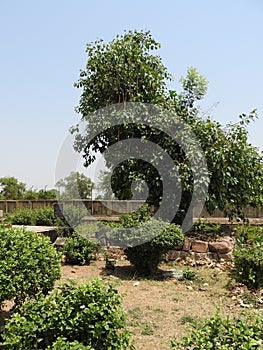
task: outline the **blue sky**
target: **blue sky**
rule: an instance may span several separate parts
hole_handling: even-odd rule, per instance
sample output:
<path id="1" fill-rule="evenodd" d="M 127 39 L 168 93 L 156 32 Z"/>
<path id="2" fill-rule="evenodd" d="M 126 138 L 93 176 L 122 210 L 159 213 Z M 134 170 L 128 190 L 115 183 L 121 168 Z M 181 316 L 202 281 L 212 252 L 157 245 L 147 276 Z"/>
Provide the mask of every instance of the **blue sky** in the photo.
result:
<path id="1" fill-rule="evenodd" d="M 162 46 L 160 53 L 166 66 L 175 79 L 172 87 L 178 88 L 178 79 L 186 73 L 187 67 L 194 66 L 209 80 L 209 88 L 206 98 L 201 104 L 204 111 L 219 102 L 211 111 L 212 116 L 223 124 L 237 121 L 239 114 L 248 112 L 254 108 L 258 109 L 259 118 L 250 128 L 250 140 L 256 146 L 263 150 L 263 4 L 262 0 L 216 1 L 196 0 L 180 1 L 174 0 L 125 2 L 117 0 L 96 2 L 80 0 L 13 1 L 1 0 L 0 5 L 0 35 L 1 39 L 0 92 L 1 99 L 0 108 L 1 135 L 0 140 L 1 159 L 0 176 L 15 176 L 30 186 L 41 187 L 54 185 L 56 160 L 62 143 L 66 137 L 69 127 L 78 121 L 78 116 L 73 109 L 77 105 L 81 91 L 73 87 L 73 83 L 78 80 L 79 71 L 86 63 L 85 44 L 98 38 L 108 41 L 126 29 L 149 29 Z"/>

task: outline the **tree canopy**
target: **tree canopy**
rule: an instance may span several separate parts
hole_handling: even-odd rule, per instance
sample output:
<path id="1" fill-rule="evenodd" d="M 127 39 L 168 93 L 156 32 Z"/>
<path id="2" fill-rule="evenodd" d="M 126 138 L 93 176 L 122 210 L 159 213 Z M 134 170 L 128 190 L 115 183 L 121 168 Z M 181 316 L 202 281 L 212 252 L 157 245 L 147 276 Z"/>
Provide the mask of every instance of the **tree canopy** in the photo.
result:
<path id="1" fill-rule="evenodd" d="M 2 177 L 0 180 L 0 199 L 5 200 L 45 200 L 56 199 L 57 195 L 57 191 L 55 189 L 51 189 L 47 190 L 46 188 L 38 190 L 32 188 L 28 189 L 26 184 L 20 181 L 14 177 Z"/>
<path id="2" fill-rule="evenodd" d="M 134 139 L 147 140 L 162 148 L 171 158 L 179 175 L 182 195 L 177 222 L 181 220 L 180 215 L 184 216 L 190 204 L 195 184 L 208 181 L 202 174 L 199 179 L 194 176 L 193 163 L 184 148 L 169 135 L 169 129 L 181 120 L 198 139 L 205 157 L 210 181 L 206 197 L 206 208 L 211 213 L 217 208 L 224 211 L 228 217 L 242 216 L 242 209 L 249 205 L 255 206 L 262 205 L 263 199 L 262 181 L 263 177 L 262 157 L 257 149 L 248 142 L 247 126 L 256 116 L 256 111 L 252 111 L 249 115 L 241 114 L 239 122 L 226 127 L 208 117 L 200 117 L 196 103 L 205 96 L 207 89 L 207 81 L 195 68 L 189 67 L 186 77 L 179 79 L 182 87 L 182 92 L 169 89 L 168 84 L 173 78 L 168 72 L 160 57 L 153 52 L 161 48 L 149 31 L 127 31 L 122 36 L 118 35 L 109 43 L 99 40 L 88 44 L 86 50 L 88 57 L 86 68 L 80 72 L 80 77 L 75 86 L 82 89 L 82 93 L 77 110 L 85 127 L 83 132 L 78 124 L 70 129 L 75 136 L 74 148 L 83 155 L 85 166 L 89 166 L 95 158 L 94 152 L 104 152 L 113 145 L 124 140 Z M 142 159 L 127 158 L 114 168 L 114 153 L 106 158 L 106 165 L 113 171 L 111 181 L 114 193 L 118 199 L 132 199 L 131 186 L 134 180 L 146 181 L 149 189 L 148 202 L 157 205 L 161 202 L 164 188 L 162 178 L 151 163 Z M 153 105 L 163 110 L 157 124 L 154 114 L 149 113 L 137 122 L 135 118 L 125 123 L 116 123 L 112 126 L 107 113 L 100 113 L 101 108 L 114 105 L 124 112 L 128 103 L 145 103 Z M 196 167 L 200 159 L 196 153 Z M 118 121 L 118 114 L 113 117 Z M 153 153 L 152 160 L 157 157 Z"/>
<path id="3" fill-rule="evenodd" d="M 94 187 L 94 185 L 90 178 L 78 172 L 71 172 L 70 174 L 63 179 L 61 179 L 56 183 L 56 187 L 60 188 L 59 189 L 59 198 L 62 199 L 91 199 L 92 195 L 92 190 Z"/>

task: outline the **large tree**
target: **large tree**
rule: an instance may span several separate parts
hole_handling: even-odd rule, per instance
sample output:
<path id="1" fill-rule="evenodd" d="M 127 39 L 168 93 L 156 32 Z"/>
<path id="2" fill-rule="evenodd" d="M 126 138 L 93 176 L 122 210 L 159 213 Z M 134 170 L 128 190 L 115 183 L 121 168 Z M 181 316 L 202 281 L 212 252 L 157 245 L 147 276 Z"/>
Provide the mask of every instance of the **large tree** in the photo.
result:
<path id="1" fill-rule="evenodd" d="M 173 77 L 168 73 L 159 56 L 152 53 L 160 48 L 160 44 L 154 40 L 150 32 L 129 31 L 108 43 L 98 40 L 87 45 L 88 60 L 85 69 L 81 71 L 76 87 L 83 90 L 77 109 L 82 121 L 86 126 L 84 132 L 80 130 L 79 124 L 71 129 L 75 136 L 75 149 L 83 154 L 85 166 L 89 166 L 95 158 L 94 152 L 103 152 L 116 143 L 133 138 L 150 141 L 159 146 L 171 157 L 180 176 L 180 184 L 182 188 L 182 198 L 176 221 L 181 221 L 190 204 L 195 183 L 207 182 L 207 178 L 201 175 L 199 179 L 194 178 L 192 161 L 181 145 L 173 140 L 170 134 L 155 126 L 165 124 L 167 132 L 181 119 L 197 137 L 201 145 L 206 158 L 210 182 L 206 199 L 206 206 L 209 212 L 213 212 L 217 208 L 224 211 L 229 217 L 242 216 L 242 209 L 248 205 L 262 205 L 262 181 L 263 177 L 262 158 L 257 149 L 248 143 L 247 125 L 256 115 L 255 110 L 248 116 L 244 115 L 240 116 L 240 122 L 224 128 L 221 124 L 209 118 L 199 118 L 196 102 L 203 98 L 207 89 L 206 79 L 200 75 L 195 68 L 189 68 L 186 77 L 181 79 L 182 92 L 168 89 L 168 83 Z M 131 185 L 134 180 L 146 180 L 149 189 L 148 202 L 158 205 L 162 199 L 163 189 L 162 177 L 156 171 L 156 167 L 142 159 L 127 159 L 114 169 L 111 181 L 115 195 L 121 199 L 128 199 L 132 197 Z M 118 105 L 122 113 L 129 102 L 153 104 L 170 113 L 156 117 L 156 113 L 145 113 L 144 118 L 148 123 L 136 122 L 136 118 L 126 123 L 117 123 L 112 127 L 105 113 L 95 112 L 106 106 Z M 113 154 L 105 159 L 109 168 L 113 167 L 115 158 Z M 197 151 L 196 158 L 197 167 L 199 159 Z"/>

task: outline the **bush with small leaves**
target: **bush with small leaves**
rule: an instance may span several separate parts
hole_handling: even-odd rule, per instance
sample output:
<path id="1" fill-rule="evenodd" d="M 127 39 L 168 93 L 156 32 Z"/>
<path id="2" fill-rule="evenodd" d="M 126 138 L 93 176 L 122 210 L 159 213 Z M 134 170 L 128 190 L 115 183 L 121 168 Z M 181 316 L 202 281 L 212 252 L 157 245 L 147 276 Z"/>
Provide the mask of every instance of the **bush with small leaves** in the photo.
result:
<path id="1" fill-rule="evenodd" d="M 63 285 L 46 296 L 40 294 L 33 300 L 24 304 L 18 313 L 14 314 L 7 322 L 3 336 L 2 346 L 9 350 L 58 349 L 122 350 L 134 348 L 130 343 L 130 334 L 126 327 L 125 315 L 121 305 L 121 298 L 112 284 L 104 282 L 98 278 L 76 287 L 73 283 Z"/>
<path id="2" fill-rule="evenodd" d="M 125 252 L 129 261 L 135 266 L 137 272 L 143 275 L 151 275 L 156 272 L 158 265 L 161 261 L 164 254 L 175 246 L 183 243 L 184 236 L 183 235 L 181 229 L 178 225 L 168 223 L 161 220 L 151 219 L 138 225 L 137 221 L 135 227 L 114 228 L 111 232 L 111 241 L 118 245 L 126 247 Z"/>
<path id="3" fill-rule="evenodd" d="M 36 208 L 34 209 L 24 208 L 13 210 L 15 211 L 8 215 L 8 219 L 12 224 L 17 225 L 22 225 L 45 226 L 51 226 L 58 225 L 59 221 L 56 216 L 55 216 L 53 207 L 46 207 L 42 208 Z"/>
<path id="4" fill-rule="evenodd" d="M 15 304 L 19 305 L 28 298 L 35 296 L 39 291 L 45 294 L 54 287 L 55 281 L 60 278 L 61 262 L 61 256 L 51 244 L 49 239 L 43 235 L 28 231 L 23 228 L 17 229 L 0 226 L 0 305 L 6 300 L 14 299 Z"/>
<path id="5" fill-rule="evenodd" d="M 263 285 L 263 263 L 262 265 L 263 257 L 263 232 L 261 227 L 252 227 L 248 225 L 245 225 L 237 229 L 237 242 L 233 253 L 234 255 L 234 261 L 235 265 L 234 274 L 235 279 L 250 288 L 257 289 L 261 288 Z"/>
<path id="6" fill-rule="evenodd" d="M 72 236 L 67 238 L 66 242 L 63 248 L 63 253 L 65 256 L 66 263 L 74 265 L 84 265 L 89 264 L 91 260 L 94 256 L 94 252 L 96 248 L 97 245 L 92 241 L 84 237 L 83 237 L 76 233 L 72 233 L 74 234 Z"/>
<path id="7" fill-rule="evenodd" d="M 70 342 L 65 339 L 67 338 L 58 338 L 57 341 L 52 344 L 52 346 L 49 346 L 45 349 L 48 350 L 93 350 L 95 349 L 88 345 L 86 346 L 82 344 L 77 341 Z"/>
<path id="8" fill-rule="evenodd" d="M 263 349 L 263 325 L 262 320 L 259 316 L 253 315 L 246 315 L 244 314 L 237 318 L 230 319 L 229 317 L 223 318 L 218 312 L 213 318 L 206 319 L 202 322 L 197 320 L 193 325 L 192 323 L 193 328 L 189 333 L 189 335 L 184 337 L 181 343 L 175 340 L 170 343 L 170 348 L 173 350 L 182 350 L 186 349 L 205 350 L 217 349 L 224 350 L 258 350 Z"/>

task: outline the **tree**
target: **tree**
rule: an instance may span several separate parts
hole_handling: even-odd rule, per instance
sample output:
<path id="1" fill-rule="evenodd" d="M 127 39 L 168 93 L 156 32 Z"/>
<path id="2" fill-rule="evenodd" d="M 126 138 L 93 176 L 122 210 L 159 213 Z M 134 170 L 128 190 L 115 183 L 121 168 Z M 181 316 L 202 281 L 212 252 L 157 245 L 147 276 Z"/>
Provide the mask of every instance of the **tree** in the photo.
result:
<path id="1" fill-rule="evenodd" d="M 92 197 L 92 190 L 94 187 L 94 185 L 90 178 L 86 177 L 85 175 L 78 172 L 71 172 L 68 176 L 63 179 L 61 179 L 56 183 L 56 187 L 60 188 L 59 189 L 60 194 L 59 195 L 60 199 L 88 199 Z M 60 193 L 61 188 L 64 189 Z"/>
<path id="2" fill-rule="evenodd" d="M 26 185 L 23 183 L 19 181 L 14 177 L 3 177 L 1 178 L 0 179 L 0 197 L 1 195 L 2 199 L 9 200 L 23 199 L 23 196 L 26 190 Z"/>
<path id="3" fill-rule="evenodd" d="M 217 208 L 223 210 L 228 217 L 242 216 L 242 209 L 248 205 L 259 206 L 263 201 L 262 189 L 263 177 L 262 158 L 256 148 L 248 143 L 247 125 L 257 114 L 253 110 L 249 116 L 241 115 L 239 123 L 231 125 L 226 129 L 219 123 L 208 118 L 204 119 L 198 116 L 199 111 L 195 103 L 203 98 L 207 90 L 207 80 L 194 68 L 189 68 L 185 78 L 181 78 L 182 92 L 168 89 L 167 84 L 172 78 L 163 64 L 160 57 L 153 54 L 160 46 L 152 37 L 150 32 L 129 31 L 106 44 L 101 39 L 87 45 L 88 59 L 86 69 L 81 71 L 76 87 L 83 89 L 77 110 L 81 116 L 81 120 L 86 126 L 83 134 L 79 124 L 70 129 L 75 136 L 74 148 L 83 155 L 85 166 L 89 166 L 95 158 L 94 152 L 103 152 L 113 145 L 124 140 L 137 138 L 143 141 L 147 140 L 160 147 L 170 156 L 179 175 L 178 187 L 182 186 L 182 199 L 175 222 L 181 223 L 190 205 L 196 183 L 200 184 L 199 189 L 205 188 L 208 182 L 206 173 L 198 168 L 201 157 L 198 151 L 194 155 L 196 168 L 200 174 L 199 178 L 194 175 L 192 158 L 179 143 L 174 141 L 169 134 L 169 128 L 174 128 L 180 119 L 195 134 L 199 141 L 206 159 L 210 182 L 206 199 L 206 206 L 209 212 L 213 212 Z M 148 202 L 158 206 L 163 196 L 163 185 L 162 178 L 151 163 L 142 159 L 128 158 L 114 168 L 114 161 L 117 156 L 117 152 L 105 158 L 107 167 L 114 170 L 111 181 L 115 195 L 120 199 L 132 199 L 131 186 L 134 180 L 146 181 L 149 189 Z M 147 123 L 143 123 L 142 119 L 130 118 L 128 122 L 111 126 L 110 118 L 120 119 L 121 113 L 129 114 L 128 103 L 149 103 L 163 110 L 152 113 L 140 106 L 139 112 Z M 111 115 L 100 112 L 100 108 L 117 104 L 117 112 Z M 159 158 L 153 153 L 152 160 Z M 165 125 L 166 134 L 161 125 Z M 155 164 L 161 164 L 161 158 Z"/>
<path id="4" fill-rule="evenodd" d="M 114 196 L 111 187 L 111 172 L 106 170 L 101 170 L 98 177 L 99 181 L 97 185 L 96 186 L 97 198 L 108 199 L 113 199 Z"/>

